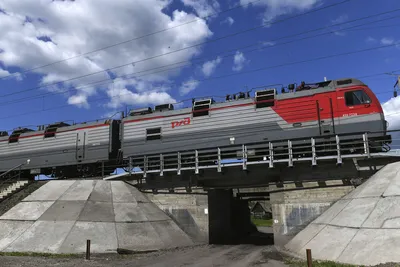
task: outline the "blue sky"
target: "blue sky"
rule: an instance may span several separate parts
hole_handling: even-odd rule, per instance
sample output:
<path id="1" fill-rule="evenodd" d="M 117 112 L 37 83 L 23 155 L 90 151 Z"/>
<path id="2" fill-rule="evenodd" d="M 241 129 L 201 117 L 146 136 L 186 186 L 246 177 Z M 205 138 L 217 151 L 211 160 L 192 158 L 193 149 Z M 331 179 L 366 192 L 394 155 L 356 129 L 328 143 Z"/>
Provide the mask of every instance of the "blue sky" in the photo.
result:
<path id="1" fill-rule="evenodd" d="M 366 49 L 400 42 L 400 11 L 341 26 L 277 41 L 275 39 L 400 8 L 400 2 L 396 0 L 353 0 L 330 8 L 196 47 L 196 49 L 183 49 L 187 46 L 208 41 L 269 22 L 280 20 L 341 1 L 313 0 L 289 1 L 262 0 L 212 17 L 102 51 L 28 72 L 23 71 L 140 36 L 230 8 L 236 5 L 251 2 L 243 0 L 187 0 L 163 1 L 153 0 L 143 1 L 123 0 L 113 1 L 113 6 L 107 1 L 100 0 L 97 7 L 76 2 L 27 1 L 4 0 L 0 5 L 0 31 L 4 35 L 0 39 L 0 77 L 15 73 L 10 77 L 0 79 L 0 118 L 2 130 L 10 130 L 19 126 L 35 126 L 58 121 L 72 121 L 79 122 L 97 119 L 129 107 L 143 107 L 170 101 L 179 101 L 197 96 L 220 96 L 263 85 L 322 81 L 325 77 L 332 79 L 347 77 L 360 77 L 372 74 L 400 70 L 399 61 L 400 50 L 399 46 L 293 65 L 289 63 L 342 53 Z M 393 113 L 400 107 L 400 102 L 391 98 L 395 78 L 387 75 L 362 78 L 377 95 L 382 104 L 389 101 L 384 112 Z M 127 79 L 120 79 L 106 85 L 87 87 L 87 83 L 126 75 L 139 71 L 157 68 L 180 61 L 195 62 L 201 60 L 199 64 L 177 68 L 172 71 Z M 179 49 L 183 51 L 116 70 L 106 70 L 113 67 Z M 93 73 L 100 73 L 47 88 L 43 85 Z M 398 18 L 368 24 L 348 31 L 341 29 L 394 16 Z M 251 52 L 238 48 L 258 42 L 263 49 Z M 240 75 L 235 74 L 281 64 L 286 66 Z M 331 31 L 331 34 L 305 40 L 294 40 Z M 393 125 L 399 121 L 395 113 L 389 117 Z M 213 79 L 209 78 L 233 74 L 228 78 Z M 44 87 L 18 93 L 41 85 Z M 222 57 L 228 53 L 236 56 Z M 290 44 L 279 44 L 293 40 Z M 123 97 L 110 97 L 119 94 Z"/>

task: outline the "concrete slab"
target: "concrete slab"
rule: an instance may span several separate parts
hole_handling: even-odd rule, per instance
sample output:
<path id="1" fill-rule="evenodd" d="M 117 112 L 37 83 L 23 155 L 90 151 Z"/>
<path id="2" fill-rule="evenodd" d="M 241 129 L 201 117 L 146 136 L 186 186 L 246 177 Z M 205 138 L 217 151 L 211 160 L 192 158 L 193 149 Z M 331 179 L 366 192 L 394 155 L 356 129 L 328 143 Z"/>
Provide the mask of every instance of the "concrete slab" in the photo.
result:
<path id="1" fill-rule="evenodd" d="M 91 252 L 96 253 L 109 253 L 116 252 L 117 246 L 117 238 L 115 225 L 114 223 L 94 222 L 77 222 L 73 227 L 70 233 L 63 243 L 59 250 L 59 253 L 84 253 L 86 250 L 86 240 L 91 240 Z"/>
<path id="2" fill-rule="evenodd" d="M 392 196 L 400 196 L 400 172 L 399 170 L 396 174 L 389 187 L 388 186 L 385 192 L 384 192 L 383 196 L 387 197 Z"/>
<path id="3" fill-rule="evenodd" d="M 371 228 L 381 228 L 387 220 L 393 219 L 397 217 L 398 218 L 400 218 L 400 198 L 397 198 L 390 197 L 386 198 L 383 198 L 379 200 L 375 208 L 367 219 L 362 226 L 362 227 Z"/>
<path id="4" fill-rule="evenodd" d="M 170 217 L 167 215 L 153 203 L 138 203 L 138 206 L 142 211 L 145 215 L 147 217 L 148 221 L 155 221 L 170 220 Z"/>
<path id="5" fill-rule="evenodd" d="M 0 250 L 3 250 L 13 242 L 23 233 L 35 222 L 32 221 L 0 221 Z"/>
<path id="6" fill-rule="evenodd" d="M 193 243 L 187 235 L 171 220 L 167 221 L 163 221 L 153 222 L 151 224 L 156 231 L 158 233 L 159 237 L 164 244 L 164 248 L 172 248 L 192 245 Z"/>
<path id="7" fill-rule="evenodd" d="M 292 252 L 297 253 L 302 253 L 304 249 L 303 249 L 305 245 L 319 233 L 325 226 L 325 225 L 314 224 L 310 224 L 302 231 L 293 238 L 289 243 L 285 245 L 285 248 Z"/>
<path id="8" fill-rule="evenodd" d="M 118 248 L 133 251 L 142 251 L 157 250 L 161 249 L 165 246 L 159 237 L 152 225 L 148 222 L 144 223 L 116 223 L 117 234 L 118 242 Z"/>
<path id="9" fill-rule="evenodd" d="M 90 201 L 103 202 L 112 202 L 112 195 L 111 186 L 110 182 L 100 180 L 99 182 L 98 180 L 89 198 Z"/>
<path id="10" fill-rule="evenodd" d="M 70 187 L 59 199 L 60 200 L 67 200 L 71 201 L 82 200 L 87 200 L 93 189 L 96 183 L 96 181 L 92 180 L 78 180 L 72 185 Z"/>
<path id="11" fill-rule="evenodd" d="M 137 204 L 131 203 L 113 203 L 114 208 L 115 220 L 117 222 L 143 222 L 148 221 L 148 220 L 145 214 L 140 207 L 137 206 Z"/>
<path id="12" fill-rule="evenodd" d="M 400 229 L 361 229 L 349 244 L 342 254 L 338 259 L 339 261 L 352 264 L 363 265 L 375 265 L 386 262 L 400 262 L 400 255 L 397 250 L 400 246 Z"/>
<path id="13" fill-rule="evenodd" d="M 338 226 L 355 227 L 359 227 L 363 224 L 370 214 L 374 208 L 379 199 L 380 198 L 369 198 L 353 199 L 336 217 L 332 220 L 330 224 Z"/>
<path id="14" fill-rule="evenodd" d="M 143 203 L 148 203 L 152 202 L 144 195 L 146 194 L 141 193 L 138 189 L 133 186 L 125 184 L 128 188 L 131 193 L 134 197 L 136 201 L 136 202 Z"/>
<path id="15" fill-rule="evenodd" d="M 95 222 L 113 222 L 115 221 L 115 217 L 112 203 L 108 202 L 99 202 L 87 201 L 85 206 L 78 219 L 78 221 Z"/>
<path id="16" fill-rule="evenodd" d="M 357 198 L 372 197 L 378 197 L 382 195 L 386 190 L 396 175 L 397 172 L 400 167 L 399 163 L 394 163 L 392 164 L 388 164 L 377 173 L 373 176 L 379 176 L 379 179 L 372 179 L 375 177 L 371 177 L 368 181 L 364 182 L 366 183 L 365 187 L 361 190 L 356 190 L 359 191 Z"/>
<path id="17" fill-rule="evenodd" d="M 132 192 L 124 182 L 118 181 L 115 181 L 111 182 L 111 183 L 113 202 L 116 203 L 137 203 L 136 199 L 132 193 Z"/>
<path id="18" fill-rule="evenodd" d="M 41 221 L 37 221 L 18 238 L 10 245 L 3 251 L 10 252 L 37 252 L 54 253 L 58 253 L 60 247 L 69 233 L 74 223 L 75 222 L 59 222 Z"/>
<path id="19" fill-rule="evenodd" d="M 355 235 L 357 233 L 358 229 L 339 227 L 331 226 L 327 226 L 319 232 L 304 248 L 304 254 L 306 249 L 311 249 L 313 258 L 320 259 L 335 261 L 341 254 L 351 240 Z"/>
<path id="20" fill-rule="evenodd" d="M 21 202 L 19 203 L 7 212 L 0 217 L 0 220 L 36 220 L 55 202 L 53 201 L 47 201 L 45 202 Z"/>
<path id="21" fill-rule="evenodd" d="M 64 201 L 58 200 L 60 201 L 57 201 L 50 207 L 40 216 L 39 220 L 44 221 L 76 221 L 85 206 L 86 201 Z"/>
<path id="22" fill-rule="evenodd" d="M 75 181 L 68 180 L 60 181 L 56 180 L 54 181 L 50 181 L 35 191 L 24 199 L 23 201 L 54 201 L 58 199 L 68 190 L 71 185 L 75 183 Z"/>
<path id="23" fill-rule="evenodd" d="M 352 201 L 349 199 L 345 200 L 339 200 L 335 203 L 327 210 L 323 213 L 316 219 L 312 222 L 315 223 L 322 223 L 329 224 L 345 207 Z"/>

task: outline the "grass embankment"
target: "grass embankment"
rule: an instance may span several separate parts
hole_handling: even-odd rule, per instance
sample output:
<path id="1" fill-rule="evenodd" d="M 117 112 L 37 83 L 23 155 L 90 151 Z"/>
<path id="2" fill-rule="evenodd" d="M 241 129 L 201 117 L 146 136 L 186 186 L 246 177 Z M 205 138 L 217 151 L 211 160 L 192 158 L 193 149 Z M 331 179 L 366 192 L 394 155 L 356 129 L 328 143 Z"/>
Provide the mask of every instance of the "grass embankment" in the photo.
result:
<path id="1" fill-rule="evenodd" d="M 267 227 L 271 227 L 273 224 L 273 220 L 271 219 L 268 220 L 262 219 L 251 218 L 252 221 L 255 226 Z"/>
<path id="2" fill-rule="evenodd" d="M 314 267 L 355 267 L 358 265 L 354 265 L 338 263 L 331 261 L 319 261 L 313 260 L 312 265 Z M 284 263 L 292 267 L 306 267 L 308 266 L 306 261 L 291 259 L 286 259 Z"/>
<path id="3" fill-rule="evenodd" d="M 56 258 L 64 258 L 79 257 L 83 257 L 82 255 L 76 254 L 57 254 L 45 253 L 27 252 L 0 252 L 0 256 L 26 256 L 37 257 Z"/>

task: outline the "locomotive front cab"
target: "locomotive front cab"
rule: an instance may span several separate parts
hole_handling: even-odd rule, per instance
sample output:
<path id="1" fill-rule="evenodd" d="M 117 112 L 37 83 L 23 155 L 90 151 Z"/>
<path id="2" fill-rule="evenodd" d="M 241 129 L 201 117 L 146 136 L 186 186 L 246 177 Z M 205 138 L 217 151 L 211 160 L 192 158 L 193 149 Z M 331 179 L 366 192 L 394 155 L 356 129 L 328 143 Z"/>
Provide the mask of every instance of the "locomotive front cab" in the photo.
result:
<path id="1" fill-rule="evenodd" d="M 352 82 L 337 89 L 337 116 L 339 117 L 340 133 L 358 133 L 362 132 L 369 133 L 370 137 L 376 140 L 383 140 L 382 143 L 391 143 L 390 136 L 386 136 L 387 127 L 387 123 L 385 119 L 382 107 L 378 99 L 369 87 L 360 81 L 352 79 Z"/>

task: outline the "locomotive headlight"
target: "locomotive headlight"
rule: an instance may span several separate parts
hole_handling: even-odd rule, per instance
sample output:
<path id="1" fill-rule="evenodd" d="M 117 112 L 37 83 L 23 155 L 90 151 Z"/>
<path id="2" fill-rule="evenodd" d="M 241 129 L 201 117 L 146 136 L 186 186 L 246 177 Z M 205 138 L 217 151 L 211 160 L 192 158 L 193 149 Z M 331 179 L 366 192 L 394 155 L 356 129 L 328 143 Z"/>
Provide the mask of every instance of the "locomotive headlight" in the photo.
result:
<path id="1" fill-rule="evenodd" d="M 230 144 L 234 144 L 235 142 L 235 137 L 230 137 Z"/>
<path id="2" fill-rule="evenodd" d="M 30 163 L 30 159 L 28 159 L 27 162 L 28 165 Z"/>

